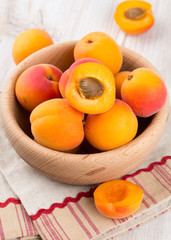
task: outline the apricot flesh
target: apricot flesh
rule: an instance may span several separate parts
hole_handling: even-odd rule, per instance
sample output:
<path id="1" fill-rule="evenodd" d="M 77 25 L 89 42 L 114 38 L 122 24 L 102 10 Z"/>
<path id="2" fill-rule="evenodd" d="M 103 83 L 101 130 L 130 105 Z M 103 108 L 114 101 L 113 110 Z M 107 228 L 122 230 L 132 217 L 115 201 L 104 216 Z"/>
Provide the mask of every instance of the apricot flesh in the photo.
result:
<path id="1" fill-rule="evenodd" d="M 75 148 L 79 146 L 82 142 L 84 138 L 84 132 L 83 125 L 82 121 L 84 117 L 84 114 L 77 111 L 68 103 L 67 99 L 52 99 L 42 103 L 35 108 L 32 112 L 30 116 L 31 128 L 32 133 L 36 141 L 37 142 L 42 145 L 49 148 L 60 151 L 67 151 Z"/>
<path id="2" fill-rule="evenodd" d="M 129 142 L 134 138 L 137 132 L 138 126 L 138 122 L 136 117 L 129 105 L 124 102 L 121 100 L 116 99 L 114 104 L 109 110 L 105 112 L 100 114 L 96 114 L 88 115 L 86 119 L 85 128 L 85 137 L 88 142 L 95 148 L 102 151 L 110 150 L 121 146 L 128 143 Z"/>
<path id="3" fill-rule="evenodd" d="M 95 189 L 94 194 L 94 199 L 95 205 L 98 211 L 103 215 L 109 218 L 123 218 L 128 216 L 134 213 L 139 207 L 142 201 L 143 196 L 143 192 L 141 188 L 135 184 L 132 183 L 124 180 L 113 180 L 104 183 L 100 185 Z"/>
<path id="4" fill-rule="evenodd" d="M 121 67 L 122 63 L 122 53 L 119 46 L 117 44 L 110 36 L 105 33 L 101 32 L 92 32 L 84 37 L 79 41 L 77 43 L 74 49 L 74 56 L 75 60 L 81 59 L 87 57 L 93 58 L 99 61 L 109 68 L 113 73 L 114 74 L 118 73 Z"/>
<path id="5" fill-rule="evenodd" d="M 122 85 L 121 90 L 122 99 L 129 104 L 129 105 L 137 116 L 142 117 L 148 117 L 158 112 L 162 108 L 165 103 L 167 95 L 167 90 L 165 85 L 163 81 L 159 75 L 155 72 L 149 69 L 143 68 L 138 68 L 129 74 L 127 78 L 124 81 Z"/>
<path id="6" fill-rule="evenodd" d="M 115 98 L 115 86 L 114 77 L 112 73 L 108 68 L 101 64 L 92 62 L 89 62 L 78 65 L 71 73 L 66 85 L 65 92 L 66 97 L 71 105 L 76 109 L 81 112 L 89 114 L 94 114 L 101 113 L 107 110 L 114 104 Z"/>
<path id="7" fill-rule="evenodd" d="M 78 65 L 88 62 L 93 62 L 101 64 L 100 62 L 95 59 L 91 58 L 82 58 L 84 59 L 80 59 L 74 62 L 70 67 L 70 68 L 65 71 L 62 75 L 59 82 L 59 89 L 63 98 L 65 98 L 65 88 L 68 80 L 71 73 Z"/>

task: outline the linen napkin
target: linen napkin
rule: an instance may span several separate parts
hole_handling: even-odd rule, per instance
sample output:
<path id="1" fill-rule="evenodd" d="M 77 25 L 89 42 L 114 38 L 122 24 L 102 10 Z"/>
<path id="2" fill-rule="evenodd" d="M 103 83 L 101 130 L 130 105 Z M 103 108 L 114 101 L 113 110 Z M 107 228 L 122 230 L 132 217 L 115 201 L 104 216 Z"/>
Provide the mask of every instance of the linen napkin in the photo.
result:
<path id="1" fill-rule="evenodd" d="M 24 237 L 40 235 L 42 239 L 86 239 L 109 239 L 134 228 L 148 221 L 162 213 L 168 210 L 171 206 L 171 146 L 170 142 L 171 128 L 171 117 L 169 117 L 165 132 L 156 148 L 149 158 L 129 175 L 121 177 L 142 187 L 144 194 L 142 204 L 135 214 L 123 219 L 109 219 L 99 214 L 95 207 L 92 196 L 94 188 L 91 186 L 76 186 L 59 183 L 44 176 L 31 167 L 22 159 L 17 154 L 10 144 L 1 126 L 0 129 L 0 171 L 1 169 L 0 179 L 0 239 L 10 239 L 16 237 Z"/>

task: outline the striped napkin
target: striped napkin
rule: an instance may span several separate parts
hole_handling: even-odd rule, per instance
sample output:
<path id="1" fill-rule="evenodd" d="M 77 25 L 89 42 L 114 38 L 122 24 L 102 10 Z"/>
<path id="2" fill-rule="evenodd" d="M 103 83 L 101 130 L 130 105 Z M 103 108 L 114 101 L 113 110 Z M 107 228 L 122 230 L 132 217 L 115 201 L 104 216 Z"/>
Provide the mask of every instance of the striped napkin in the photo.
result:
<path id="1" fill-rule="evenodd" d="M 109 219 L 103 216 L 96 210 L 92 196 L 95 187 L 89 186 L 76 186 L 59 183 L 44 176 L 35 170 L 22 160 L 13 149 L 8 141 L 2 128 L 0 128 L 0 208 L 0 239 L 11 239 L 18 238 L 29 239 L 33 238 L 52 239 L 56 240 L 61 239 L 67 239 L 75 240 L 80 239 L 84 240 L 89 239 L 111 239 L 132 229 L 139 226 L 144 223 L 165 212 L 171 207 L 171 147 L 170 143 L 171 127 L 171 116 L 167 124 L 165 133 L 154 151 L 147 160 L 131 173 L 121 178 L 139 185 L 143 189 L 144 195 L 142 203 L 139 209 L 132 215 L 126 218 L 120 219 Z"/>

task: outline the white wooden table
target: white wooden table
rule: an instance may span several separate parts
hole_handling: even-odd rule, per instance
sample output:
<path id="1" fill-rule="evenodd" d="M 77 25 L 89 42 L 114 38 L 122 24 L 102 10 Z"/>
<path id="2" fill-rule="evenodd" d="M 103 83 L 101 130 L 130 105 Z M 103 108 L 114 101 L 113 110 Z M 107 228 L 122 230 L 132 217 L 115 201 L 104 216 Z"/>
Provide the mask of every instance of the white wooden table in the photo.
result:
<path id="1" fill-rule="evenodd" d="M 95 31 L 100 31 L 105 32 L 110 35 L 121 45 L 131 49 L 141 54 L 154 64 L 162 75 L 168 89 L 170 95 L 171 93 L 171 14 L 171 0 L 147 0 L 152 4 L 155 20 L 155 24 L 148 32 L 138 36 L 133 36 L 127 35 L 120 30 L 113 19 L 113 15 L 117 5 L 121 0 L 34 0 L 0 0 L 0 71 L 1 75 L 0 82 L 0 91 L 1 91 L 6 80 L 9 75 L 15 67 L 15 65 L 12 59 L 11 51 L 14 39 L 22 31 L 31 28 L 42 28 L 48 32 L 56 43 L 65 41 L 78 40 L 88 33 Z M 117 240 L 169 240 L 171 235 L 171 228 L 170 224 L 171 220 L 171 212 L 167 212 L 152 221 L 147 223 L 140 227 L 124 235 L 117 238 Z"/>

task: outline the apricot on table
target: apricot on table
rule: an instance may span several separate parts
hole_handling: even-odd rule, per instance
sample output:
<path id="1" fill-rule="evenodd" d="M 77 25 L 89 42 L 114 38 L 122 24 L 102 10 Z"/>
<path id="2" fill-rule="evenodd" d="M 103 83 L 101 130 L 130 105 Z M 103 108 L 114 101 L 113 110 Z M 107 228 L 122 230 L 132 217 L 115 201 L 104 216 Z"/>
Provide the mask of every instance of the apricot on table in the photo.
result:
<path id="1" fill-rule="evenodd" d="M 59 82 L 59 89 L 61 94 L 64 99 L 65 97 L 65 88 L 71 72 L 79 65 L 83 63 L 90 62 L 95 62 L 101 64 L 100 62 L 95 59 L 91 58 L 82 58 L 84 59 L 80 59 L 74 62 L 70 67 L 70 68 L 65 71 L 62 75 Z"/>
<path id="2" fill-rule="evenodd" d="M 167 94 L 167 90 L 165 85 L 163 81 L 159 75 L 155 72 L 149 69 L 143 68 L 138 68 L 129 74 L 127 78 L 124 81 L 122 85 L 121 90 L 122 99 L 129 104 L 129 105 L 137 116 L 142 117 L 148 117 L 158 112 L 163 106 L 166 100 Z"/>
<path id="3" fill-rule="evenodd" d="M 103 215 L 109 218 L 123 218 L 128 216 L 134 213 L 139 207 L 142 201 L 143 195 L 143 191 L 140 187 L 133 183 L 123 180 L 113 180 L 104 183 L 100 185 L 95 189 L 94 193 L 94 197 L 95 205 L 98 211 Z"/>
<path id="4" fill-rule="evenodd" d="M 75 148 L 79 146 L 83 140 L 84 136 L 84 132 L 83 125 L 82 121 L 84 117 L 84 114 L 76 110 L 68 103 L 67 99 L 61 99 L 52 99 L 44 102 L 37 106 L 32 112 L 30 116 L 31 128 L 32 133 L 35 139 L 35 141 L 44 146 L 56 150 L 63 151 L 67 151 Z"/>
<path id="5" fill-rule="evenodd" d="M 115 86 L 114 77 L 112 73 L 108 68 L 103 65 L 98 63 L 88 62 L 89 63 L 84 63 L 77 66 L 71 73 L 66 85 L 65 91 L 65 95 L 71 105 L 76 109 L 81 112 L 89 114 L 94 114 L 101 113 L 108 110 L 114 104 L 115 98 Z"/>
<path id="6" fill-rule="evenodd" d="M 133 0 L 128 1 L 124 1 L 122 2 L 118 5 L 114 15 L 114 18 L 116 22 L 123 31 L 129 34 L 137 35 L 147 31 L 147 30 L 151 28 L 154 22 L 154 19 L 151 8 L 151 4 L 148 3 L 144 1 L 138 0 Z"/>
<path id="7" fill-rule="evenodd" d="M 116 98 L 118 99 L 122 99 L 121 96 L 121 87 L 123 82 L 128 76 L 130 72 L 128 71 L 123 71 L 118 73 L 114 76 L 115 78 L 116 92 Z"/>
<path id="8" fill-rule="evenodd" d="M 53 44 L 53 41 L 50 35 L 46 32 L 44 30 L 38 29 L 34 28 L 36 29 L 31 29 L 24 31 L 18 35 L 14 42 L 12 50 L 12 55 L 15 63 L 17 64 L 33 53 L 45 47 Z"/>
<path id="9" fill-rule="evenodd" d="M 111 70 L 114 74 L 118 73 L 121 67 L 122 63 L 122 53 L 119 46 L 117 44 L 110 36 L 102 32 L 92 32 L 84 37 L 79 41 L 77 43 L 74 49 L 74 56 L 75 60 L 77 60 L 83 58 L 88 57 L 96 59 L 102 63 Z"/>
<path id="10" fill-rule="evenodd" d="M 58 68 L 52 65 L 48 64 L 38 64 L 40 65 L 35 65 L 25 70 L 19 77 L 16 83 L 15 90 L 16 96 L 19 102 L 26 110 L 31 111 L 38 105 L 43 102 L 50 99 L 55 98 L 60 98 L 61 96 L 59 89 L 59 80 L 62 74 L 61 70 Z"/>
<path id="11" fill-rule="evenodd" d="M 109 110 L 105 112 L 100 114 L 96 114 L 88 115 L 86 119 L 85 128 L 85 136 L 87 141 L 95 148 L 102 151 L 110 150 L 121 146 L 128 143 L 129 142 L 134 138 L 137 132 L 138 127 L 138 123 L 136 115 L 133 112 L 129 105 L 123 101 L 118 99 L 116 99 L 114 104 Z"/>

